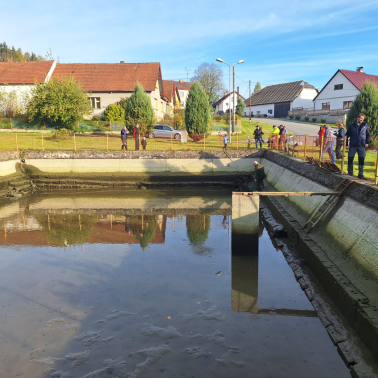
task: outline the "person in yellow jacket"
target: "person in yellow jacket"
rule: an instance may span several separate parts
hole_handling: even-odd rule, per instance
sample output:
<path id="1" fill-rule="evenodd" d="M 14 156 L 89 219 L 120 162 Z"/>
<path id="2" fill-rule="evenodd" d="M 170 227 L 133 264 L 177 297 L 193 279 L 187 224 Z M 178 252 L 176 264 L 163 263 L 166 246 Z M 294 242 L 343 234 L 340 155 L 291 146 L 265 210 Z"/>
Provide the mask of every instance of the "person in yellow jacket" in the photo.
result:
<path id="1" fill-rule="evenodd" d="M 277 149 L 278 145 L 279 133 L 280 132 L 279 128 L 275 125 L 273 125 L 272 137 L 272 141 L 271 146 L 273 149 Z"/>

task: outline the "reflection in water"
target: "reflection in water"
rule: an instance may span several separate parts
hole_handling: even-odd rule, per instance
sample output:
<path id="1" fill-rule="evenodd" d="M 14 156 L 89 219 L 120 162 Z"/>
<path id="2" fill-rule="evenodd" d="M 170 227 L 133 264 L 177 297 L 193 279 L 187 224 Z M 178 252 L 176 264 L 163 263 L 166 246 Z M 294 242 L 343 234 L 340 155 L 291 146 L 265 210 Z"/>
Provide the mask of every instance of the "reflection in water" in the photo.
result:
<path id="1" fill-rule="evenodd" d="M 265 232 L 260 239 L 260 257 L 249 243 L 247 254 L 230 253 L 230 200 L 223 196 L 174 198 L 174 206 L 161 207 L 165 197 L 121 199 L 128 204 L 138 203 L 139 208 L 110 208 L 110 204 L 119 202 L 120 194 L 108 199 L 102 196 L 103 207 L 91 198 L 73 201 L 63 197 L 58 201 L 34 201 L 26 212 L 22 210 L 3 218 L 5 229 L 0 235 L 0 301 L 1 377 L 45 378 L 122 377 L 233 377 L 318 378 L 341 378 L 349 375 L 318 318 L 273 315 L 268 312 L 256 315 L 257 297 L 265 309 L 277 308 L 310 309 L 311 305 L 300 289 L 281 254 L 274 249 Z M 198 253 L 193 253 L 193 245 L 201 245 Z M 232 289 L 232 307 L 229 301 Z"/>
<path id="2" fill-rule="evenodd" d="M 207 239 L 209 234 L 210 228 L 211 220 L 209 215 L 201 215 L 187 215 L 186 218 L 187 235 L 192 245 L 197 246 L 203 244 Z"/>

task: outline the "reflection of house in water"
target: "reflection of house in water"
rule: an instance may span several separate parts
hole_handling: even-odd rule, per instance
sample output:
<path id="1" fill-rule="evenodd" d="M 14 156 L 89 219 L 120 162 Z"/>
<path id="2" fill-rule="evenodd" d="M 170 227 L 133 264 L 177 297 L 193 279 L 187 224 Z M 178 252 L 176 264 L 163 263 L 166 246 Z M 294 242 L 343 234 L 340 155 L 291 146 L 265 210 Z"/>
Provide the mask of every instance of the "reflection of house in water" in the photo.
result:
<path id="1" fill-rule="evenodd" d="M 17 215 L 7 219 L 3 224 L 3 232 L 0 233 L 0 245 L 16 245 L 63 246 L 87 243 L 92 244 L 98 243 L 117 244 L 140 244 L 145 248 L 149 243 L 158 244 L 165 243 L 166 215 L 130 215 L 132 216 L 100 214 L 91 215 L 67 214 L 50 214 L 42 213 L 29 216 Z M 133 225 L 128 232 L 127 217 L 132 221 Z"/>

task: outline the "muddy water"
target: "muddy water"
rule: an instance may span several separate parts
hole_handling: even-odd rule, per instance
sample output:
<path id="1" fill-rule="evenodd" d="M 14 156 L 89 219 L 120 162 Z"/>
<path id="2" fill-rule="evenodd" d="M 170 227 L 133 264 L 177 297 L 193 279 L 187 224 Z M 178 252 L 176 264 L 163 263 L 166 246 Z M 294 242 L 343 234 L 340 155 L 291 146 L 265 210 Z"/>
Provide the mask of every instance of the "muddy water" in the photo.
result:
<path id="1" fill-rule="evenodd" d="M 331 377 L 350 377 L 349 373 L 282 255 L 273 246 L 266 231 L 260 226 L 259 250 L 254 249 L 247 255 L 231 251 L 231 198 L 229 193 L 182 190 L 174 193 L 160 192 L 155 196 L 148 192 L 119 193 L 49 193 L 12 203 L 0 209 L 1 236 L 0 273 L 0 363 L 1 377 L 136 377 Z"/>

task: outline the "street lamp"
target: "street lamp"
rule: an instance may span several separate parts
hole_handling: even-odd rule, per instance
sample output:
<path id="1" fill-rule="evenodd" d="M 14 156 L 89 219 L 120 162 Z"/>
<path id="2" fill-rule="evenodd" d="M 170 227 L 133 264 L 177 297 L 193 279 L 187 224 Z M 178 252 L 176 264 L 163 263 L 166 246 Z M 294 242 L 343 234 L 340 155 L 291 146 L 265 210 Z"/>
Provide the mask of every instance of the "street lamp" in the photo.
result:
<path id="1" fill-rule="evenodd" d="M 237 64 L 241 64 L 244 63 L 244 60 L 241 60 L 236 63 L 232 64 L 229 64 L 225 62 L 220 58 L 217 58 L 216 61 L 223 63 L 229 66 L 229 93 L 231 96 L 231 67 Z M 231 110 L 229 105 L 229 129 L 230 142 L 231 144 Z M 235 89 L 233 89 L 233 105 L 234 103 L 235 98 L 234 93 Z M 229 101 L 229 103 L 230 105 L 231 101 Z M 234 111 L 235 113 L 235 108 Z"/>

